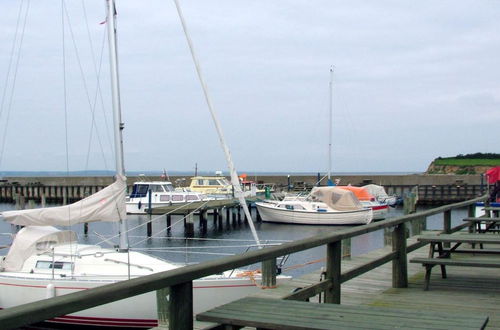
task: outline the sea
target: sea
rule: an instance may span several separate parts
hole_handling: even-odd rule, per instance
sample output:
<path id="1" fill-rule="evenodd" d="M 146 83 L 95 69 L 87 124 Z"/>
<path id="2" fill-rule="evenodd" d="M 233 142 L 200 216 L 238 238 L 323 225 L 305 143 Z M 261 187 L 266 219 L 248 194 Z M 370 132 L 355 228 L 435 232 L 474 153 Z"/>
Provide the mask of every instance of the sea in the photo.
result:
<path id="1" fill-rule="evenodd" d="M 171 223 L 171 230 L 167 232 L 165 216 L 133 215 L 128 215 L 129 243 L 131 249 L 146 251 L 158 257 L 180 264 L 191 264 L 242 253 L 257 248 L 249 224 L 245 221 L 229 224 L 224 220 L 222 227 L 216 226 L 210 214 L 208 218 L 206 231 L 201 229 L 196 215 L 194 216 L 195 230 L 193 237 L 185 237 L 183 216 L 172 216 Z M 351 226 L 298 225 L 261 222 L 256 221 L 256 209 L 251 210 L 254 225 L 261 243 L 266 244 L 276 244 L 311 237 L 328 231 L 333 232 L 347 228 Z M 290 275 L 295 277 L 308 273 L 325 266 L 324 261 L 326 249 L 322 246 L 288 256 L 281 266 L 283 274 Z M 83 225 L 76 225 L 69 229 L 76 231 L 80 242 L 86 244 L 96 244 L 106 247 L 111 247 L 118 243 L 118 223 L 89 223 L 88 235 L 84 234 Z M 349 248 L 351 256 L 361 255 L 384 246 L 384 230 L 374 232 L 355 237 L 350 240 Z M 6 247 L 12 242 L 12 236 L 19 228 L 2 221 L 0 216 L 0 246 Z M 442 229 L 443 223 L 443 214 L 428 217 L 427 229 L 432 230 Z M 452 225 L 458 225 L 466 215 L 467 209 L 460 209 L 452 212 Z M 403 216 L 402 206 L 389 209 L 388 218 Z M 0 203 L 0 211 L 15 209 L 15 204 Z M 152 224 L 152 237 L 147 237 L 147 224 L 150 220 Z M 5 255 L 9 249 L 1 248 L 0 255 Z M 249 269 L 259 268 L 261 265 L 250 265 Z M 429 208 L 418 208 L 417 211 L 425 210 Z"/>

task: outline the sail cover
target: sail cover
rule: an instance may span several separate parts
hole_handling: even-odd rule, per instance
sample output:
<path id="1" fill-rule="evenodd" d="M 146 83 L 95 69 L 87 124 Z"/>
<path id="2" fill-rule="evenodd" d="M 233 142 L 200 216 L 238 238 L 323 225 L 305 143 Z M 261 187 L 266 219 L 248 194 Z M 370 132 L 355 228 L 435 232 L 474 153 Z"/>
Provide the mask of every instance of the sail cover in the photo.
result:
<path id="1" fill-rule="evenodd" d="M 126 217 L 125 199 L 126 189 L 126 178 L 123 176 L 119 176 L 114 183 L 94 194 L 73 204 L 57 207 L 33 209 L 26 210 L 6 211 L 1 213 L 4 219 L 12 224 L 26 226 L 34 225 L 39 226 L 70 226 L 75 224 L 99 221 L 115 222 Z"/>
<path id="2" fill-rule="evenodd" d="M 71 231 L 61 231 L 53 227 L 47 226 L 31 226 L 23 228 L 17 233 L 9 250 L 9 252 L 3 261 L 2 268 L 7 271 L 20 271 L 24 264 L 25 260 L 36 252 L 41 253 L 45 252 L 56 245 L 65 243 L 76 242 L 77 238 L 75 233 Z"/>
<path id="3" fill-rule="evenodd" d="M 335 210 L 342 211 L 350 211 L 359 210 L 364 208 L 353 192 L 339 188 L 334 186 L 335 187 L 314 187 L 311 192 L 311 197 L 320 201 L 326 204 L 331 208 Z"/>

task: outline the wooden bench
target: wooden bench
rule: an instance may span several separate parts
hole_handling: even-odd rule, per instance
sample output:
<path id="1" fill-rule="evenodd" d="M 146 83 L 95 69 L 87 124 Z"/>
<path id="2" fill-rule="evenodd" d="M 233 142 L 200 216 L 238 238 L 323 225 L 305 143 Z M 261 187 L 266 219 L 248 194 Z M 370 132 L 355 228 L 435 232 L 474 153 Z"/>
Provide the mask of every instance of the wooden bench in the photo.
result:
<path id="1" fill-rule="evenodd" d="M 246 326 L 255 327 L 259 329 L 375 329 L 399 328 L 410 329 L 414 328 L 429 329 L 484 329 L 488 321 L 488 316 L 473 314 L 458 314 L 430 311 L 405 310 L 366 306 L 352 306 L 333 304 L 321 304 L 298 301 L 250 297 L 241 299 L 196 315 L 196 320 L 214 322 L 223 325 L 223 329 L 238 329 Z"/>
<path id="2" fill-rule="evenodd" d="M 470 234 L 461 233 L 457 234 L 449 234 L 423 235 L 418 238 L 419 241 L 429 243 L 430 247 L 428 258 L 411 258 L 410 263 L 420 263 L 426 268 L 424 290 L 429 290 L 430 279 L 432 268 L 438 264 L 441 268 L 441 272 L 442 278 L 447 278 L 445 266 L 481 267 L 500 268 L 500 259 L 492 259 L 486 260 L 478 259 L 473 257 L 456 259 L 451 259 L 452 253 L 462 253 L 485 254 L 493 255 L 496 254 L 500 255 L 500 250 L 486 249 L 457 249 L 464 243 L 468 243 L 473 246 L 487 244 L 500 244 L 500 236 L 496 235 L 468 233 Z M 451 248 L 443 249 L 443 243 L 456 243 Z M 434 256 L 437 251 L 438 255 Z"/>

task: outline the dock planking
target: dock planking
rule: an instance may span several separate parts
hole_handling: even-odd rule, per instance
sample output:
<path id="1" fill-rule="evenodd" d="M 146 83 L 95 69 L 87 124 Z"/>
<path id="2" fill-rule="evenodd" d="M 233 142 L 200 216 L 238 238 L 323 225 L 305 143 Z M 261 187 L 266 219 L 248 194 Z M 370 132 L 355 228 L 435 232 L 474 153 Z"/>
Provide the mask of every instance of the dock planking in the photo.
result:
<path id="1" fill-rule="evenodd" d="M 479 269 L 472 267 L 456 267 L 447 269 L 448 278 L 442 279 L 439 272 L 432 273 L 432 291 L 423 291 L 425 269 L 420 264 L 408 263 L 408 273 L 409 279 L 407 288 L 392 288 L 392 266 L 390 262 L 369 272 L 343 283 L 341 294 L 341 305 L 382 307 L 430 313 L 437 312 L 455 314 L 460 313 L 482 315 L 489 315 L 489 320 L 486 329 L 500 329 L 500 274 L 497 269 Z M 321 270 L 319 269 L 280 285 L 277 289 L 267 290 L 261 290 L 252 296 L 263 298 L 283 299 L 297 288 L 301 288 L 317 283 L 321 276 Z M 390 245 L 363 255 L 342 259 L 342 274 L 370 260 L 381 256 L 391 250 Z M 408 254 L 408 258 L 419 257 L 427 257 L 430 248 L 426 245 Z M 195 321 L 195 329 L 204 329 L 214 323 Z M 409 238 L 408 245 L 417 242 L 416 238 Z M 318 303 L 318 295 L 310 300 Z"/>

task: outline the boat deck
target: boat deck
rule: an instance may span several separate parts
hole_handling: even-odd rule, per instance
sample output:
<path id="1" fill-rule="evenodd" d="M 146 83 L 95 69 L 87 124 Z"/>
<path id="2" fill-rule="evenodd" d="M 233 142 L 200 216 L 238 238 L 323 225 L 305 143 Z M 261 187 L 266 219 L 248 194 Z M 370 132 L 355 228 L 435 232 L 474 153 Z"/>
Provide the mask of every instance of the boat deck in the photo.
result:
<path id="1" fill-rule="evenodd" d="M 341 303 L 347 305 L 360 305 L 424 311 L 448 312 L 456 314 L 461 312 L 468 313 L 487 314 L 489 318 L 487 329 L 500 329 L 500 274 L 497 269 L 465 267 L 447 267 L 448 278 L 442 279 L 439 270 L 432 272 L 430 291 L 423 291 L 425 269 L 419 264 L 408 263 L 408 269 L 409 283 L 408 288 L 396 289 L 392 288 L 392 263 L 388 263 L 367 273 L 342 284 Z M 259 291 L 256 296 L 278 299 L 292 292 L 295 288 L 302 287 L 318 282 L 320 275 L 320 270 L 313 272 L 292 280 L 276 289 Z M 342 260 L 342 270 L 344 271 L 382 254 L 391 248 L 387 247 L 366 254 Z M 407 255 L 409 260 L 414 257 L 424 257 L 428 255 L 429 247 L 425 246 Z M 214 324 L 195 321 L 194 329 L 202 329 Z M 413 238 L 407 243 L 416 242 Z"/>

